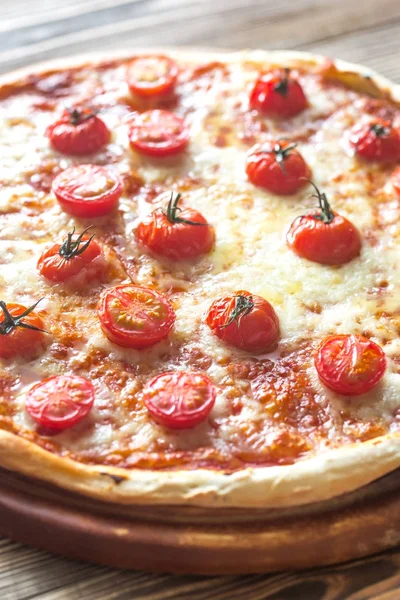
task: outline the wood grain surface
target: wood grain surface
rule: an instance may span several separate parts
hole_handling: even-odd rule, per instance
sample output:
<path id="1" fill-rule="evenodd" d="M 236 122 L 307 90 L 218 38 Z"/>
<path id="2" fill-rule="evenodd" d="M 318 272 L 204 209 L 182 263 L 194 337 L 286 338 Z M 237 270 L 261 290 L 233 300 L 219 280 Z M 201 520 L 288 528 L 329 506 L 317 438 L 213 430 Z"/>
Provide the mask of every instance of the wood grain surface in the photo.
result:
<path id="1" fill-rule="evenodd" d="M 270 49 L 283 48 L 313 51 L 368 65 L 400 83 L 400 0 L 207 0 L 0 0 L 0 73 L 38 61 L 90 51 L 157 45 L 189 45 L 228 48 L 258 47 Z M 0 541 L 0 599 L 5 600 L 79 600 L 265 600 L 400 600 L 400 550 L 343 565 L 300 573 L 284 573 L 271 576 L 221 577 L 208 578 L 202 577 L 164 576 L 118 571 L 63 559 L 4 540 Z"/>

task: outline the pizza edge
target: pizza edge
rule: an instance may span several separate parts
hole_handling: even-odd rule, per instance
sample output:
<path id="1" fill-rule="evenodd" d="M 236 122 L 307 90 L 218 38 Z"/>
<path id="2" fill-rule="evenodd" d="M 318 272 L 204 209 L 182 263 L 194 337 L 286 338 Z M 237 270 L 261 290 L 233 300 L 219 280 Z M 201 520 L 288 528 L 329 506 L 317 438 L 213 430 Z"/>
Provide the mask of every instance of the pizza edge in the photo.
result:
<path id="1" fill-rule="evenodd" d="M 285 466 L 247 468 L 231 473 L 209 469 L 164 471 L 117 468 L 99 465 L 89 465 L 56 455 L 19 436 L 0 429 L 0 466 L 11 471 L 49 483 L 63 489 L 104 501 L 128 505 L 152 504 L 227 507 L 281 508 L 305 505 L 325 501 L 356 490 L 374 481 L 400 467 L 400 433 L 389 434 L 361 443 L 332 450 L 318 456 Z M 229 63 L 248 61 L 280 65 L 284 63 L 294 67 L 320 71 L 328 79 L 339 81 L 354 90 L 374 97 L 383 98 L 400 105 L 400 87 L 368 68 L 343 61 L 303 52 L 250 50 L 240 51 L 219 51 L 190 49 L 178 50 L 167 48 L 146 48 L 132 51 L 116 52 L 108 55 L 93 53 L 74 59 L 60 59 L 38 64 L 0 76 L 0 93 L 24 84 L 28 76 L 45 76 L 63 69 L 78 68 L 88 65 L 96 66 L 140 53 L 162 51 L 185 62 L 196 64 L 209 60 Z"/>

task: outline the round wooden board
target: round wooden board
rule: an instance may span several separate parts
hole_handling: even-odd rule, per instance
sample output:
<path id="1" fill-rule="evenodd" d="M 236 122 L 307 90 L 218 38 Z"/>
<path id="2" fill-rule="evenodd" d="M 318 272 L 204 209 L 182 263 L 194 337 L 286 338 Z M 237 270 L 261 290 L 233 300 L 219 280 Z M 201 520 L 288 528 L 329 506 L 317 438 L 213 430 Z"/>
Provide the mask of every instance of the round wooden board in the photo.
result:
<path id="1" fill-rule="evenodd" d="M 15 540 L 69 557 L 121 568 L 138 569 L 161 572 L 203 574 L 240 574 L 312 567 L 350 560 L 389 548 L 400 542 L 400 469 L 357 492 L 329 502 L 289 511 L 240 511 L 189 509 L 181 507 L 122 507 L 90 500 L 2 470 L 0 474 L 0 533 Z"/>

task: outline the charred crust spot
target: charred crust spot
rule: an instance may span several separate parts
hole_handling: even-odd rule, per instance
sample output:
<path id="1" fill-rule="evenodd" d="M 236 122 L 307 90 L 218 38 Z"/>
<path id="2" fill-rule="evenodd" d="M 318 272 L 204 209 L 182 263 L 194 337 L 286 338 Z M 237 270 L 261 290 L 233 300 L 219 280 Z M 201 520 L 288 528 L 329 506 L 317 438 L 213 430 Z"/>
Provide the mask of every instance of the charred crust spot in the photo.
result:
<path id="1" fill-rule="evenodd" d="M 120 484 L 128 478 L 126 477 L 125 477 L 109 473 L 105 472 L 100 472 L 101 475 L 108 477 L 113 480 L 116 485 L 118 485 Z"/>

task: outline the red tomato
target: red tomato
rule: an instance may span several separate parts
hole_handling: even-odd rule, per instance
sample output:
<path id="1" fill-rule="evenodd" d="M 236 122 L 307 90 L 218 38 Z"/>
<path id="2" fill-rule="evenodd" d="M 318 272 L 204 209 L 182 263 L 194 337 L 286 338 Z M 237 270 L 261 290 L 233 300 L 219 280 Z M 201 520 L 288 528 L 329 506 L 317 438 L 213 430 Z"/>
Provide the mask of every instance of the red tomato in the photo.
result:
<path id="1" fill-rule="evenodd" d="M 202 373 L 196 372 L 176 372 L 161 374 L 150 381 L 143 390 L 145 404 L 150 414 L 159 424 L 172 429 L 181 429 L 192 428 L 205 420 L 213 407 L 216 396 L 216 389 L 208 377 Z"/>
<path id="2" fill-rule="evenodd" d="M 394 162 L 400 160 L 400 134 L 398 130 L 392 126 L 390 122 L 379 119 L 373 121 L 359 124 L 354 127 L 350 134 L 350 143 L 358 156 L 368 161 L 389 162 Z"/>
<path id="3" fill-rule="evenodd" d="M 350 334 L 345 335 L 333 335 L 326 338 L 320 346 L 315 357 L 315 365 L 321 381 L 329 388 L 342 395 L 359 395 L 370 391 L 383 377 L 386 367 L 386 357 L 380 346 L 361 335 Z"/>
<path id="4" fill-rule="evenodd" d="M 311 173 L 307 164 L 300 153 L 295 149 L 297 144 L 284 141 L 278 141 L 265 144 L 258 144 L 251 150 L 247 160 L 246 173 L 249 179 L 254 185 L 262 187 L 278 195 L 288 195 L 293 194 L 306 185 Z"/>
<path id="5" fill-rule="evenodd" d="M 116 207 L 123 190 L 123 184 L 119 176 L 112 170 L 107 167 L 89 164 L 69 167 L 55 178 L 52 185 L 52 189 L 63 210 L 71 215 L 84 218 L 104 216 Z"/>
<path id="6" fill-rule="evenodd" d="M 290 69 L 280 69 L 273 72 L 262 74 L 257 80 L 251 92 L 249 100 L 250 108 L 257 110 L 267 116 L 274 118 L 287 118 L 295 116 L 304 110 L 307 105 L 307 100 L 303 91 L 302 87 L 296 78 L 290 73 Z"/>
<path id="7" fill-rule="evenodd" d="M 152 346 L 167 336 L 175 321 L 175 313 L 173 307 L 168 298 L 152 289 L 128 284 L 123 284 L 105 290 L 100 299 L 98 313 L 103 331 L 110 341 L 122 346 L 140 349 Z"/>
<path id="8" fill-rule="evenodd" d="M 47 128 L 46 133 L 53 148 L 61 153 L 75 155 L 81 155 L 95 153 L 108 143 L 110 139 L 110 132 L 104 122 L 93 112 L 88 109 L 76 109 L 70 110 L 65 110 L 62 115 L 61 118 Z"/>
<path id="9" fill-rule="evenodd" d="M 178 69 L 177 64 L 173 60 L 166 56 L 160 55 L 144 55 L 135 57 L 129 64 L 127 71 L 127 82 L 132 93 L 142 96 L 164 96 L 169 94 L 173 89 L 175 85 L 178 73 Z"/>
<path id="10" fill-rule="evenodd" d="M 219 298 L 212 303 L 207 313 L 206 322 L 214 334 L 225 342 L 248 352 L 259 353 L 267 352 L 275 348 L 280 336 L 279 320 L 271 304 L 262 297 L 253 295 L 246 291 L 239 291 Z"/>
<path id="11" fill-rule="evenodd" d="M 34 355 L 38 349 L 43 345 L 45 332 L 43 320 L 34 312 L 33 312 L 39 301 L 32 306 L 28 308 L 22 305 L 14 303 L 7 303 L 0 301 L 0 307 L 2 314 L 0 324 L 0 357 L 4 359 L 9 359 L 18 356 L 25 356 Z"/>
<path id="12" fill-rule="evenodd" d="M 173 260 L 190 259 L 195 258 L 210 251 L 215 241 L 215 235 L 213 227 L 209 225 L 201 213 L 191 208 L 180 209 L 178 205 L 181 195 L 172 193 L 166 211 L 159 209 L 154 211 L 138 224 L 135 234 L 137 240 L 147 248 L 156 254 Z"/>
<path id="13" fill-rule="evenodd" d="M 56 431 L 61 431 L 74 426 L 87 416 L 93 405 L 94 401 L 94 389 L 92 383 L 83 377 L 72 375 L 62 375 L 48 378 L 35 385 L 28 391 L 25 402 L 25 407 L 30 416 L 41 425 Z"/>
<path id="14" fill-rule="evenodd" d="M 183 151 L 189 142 L 189 131 L 182 118 L 168 111 L 156 109 L 136 114 L 132 119 L 128 135 L 131 147 L 140 153 L 154 157 L 163 157 L 177 154 Z"/>
<path id="15" fill-rule="evenodd" d="M 392 185 L 397 194 L 400 195 L 400 167 L 398 167 L 393 173 L 391 177 Z"/>
<path id="16" fill-rule="evenodd" d="M 38 262 L 37 267 L 40 274 L 48 280 L 57 283 L 66 281 L 84 272 L 86 281 L 98 275 L 102 267 L 101 261 L 97 260 L 103 254 L 100 245 L 91 237 L 85 235 L 87 228 L 81 235 L 75 235 L 75 228 L 73 231 L 67 235 L 66 241 L 62 245 L 55 244 L 45 251 L 41 256 Z"/>
<path id="17" fill-rule="evenodd" d="M 316 190 L 320 208 L 309 214 L 297 218 L 292 224 L 287 234 L 287 242 L 290 248 L 299 256 L 318 263 L 328 265 L 339 265 L 347 263 L 359 255 L 361 250 L 361 238 L 358 230 L 350 221 L 334 212 L 331 208 L 325 194 L 320 192 L 313 183 Z"/>

